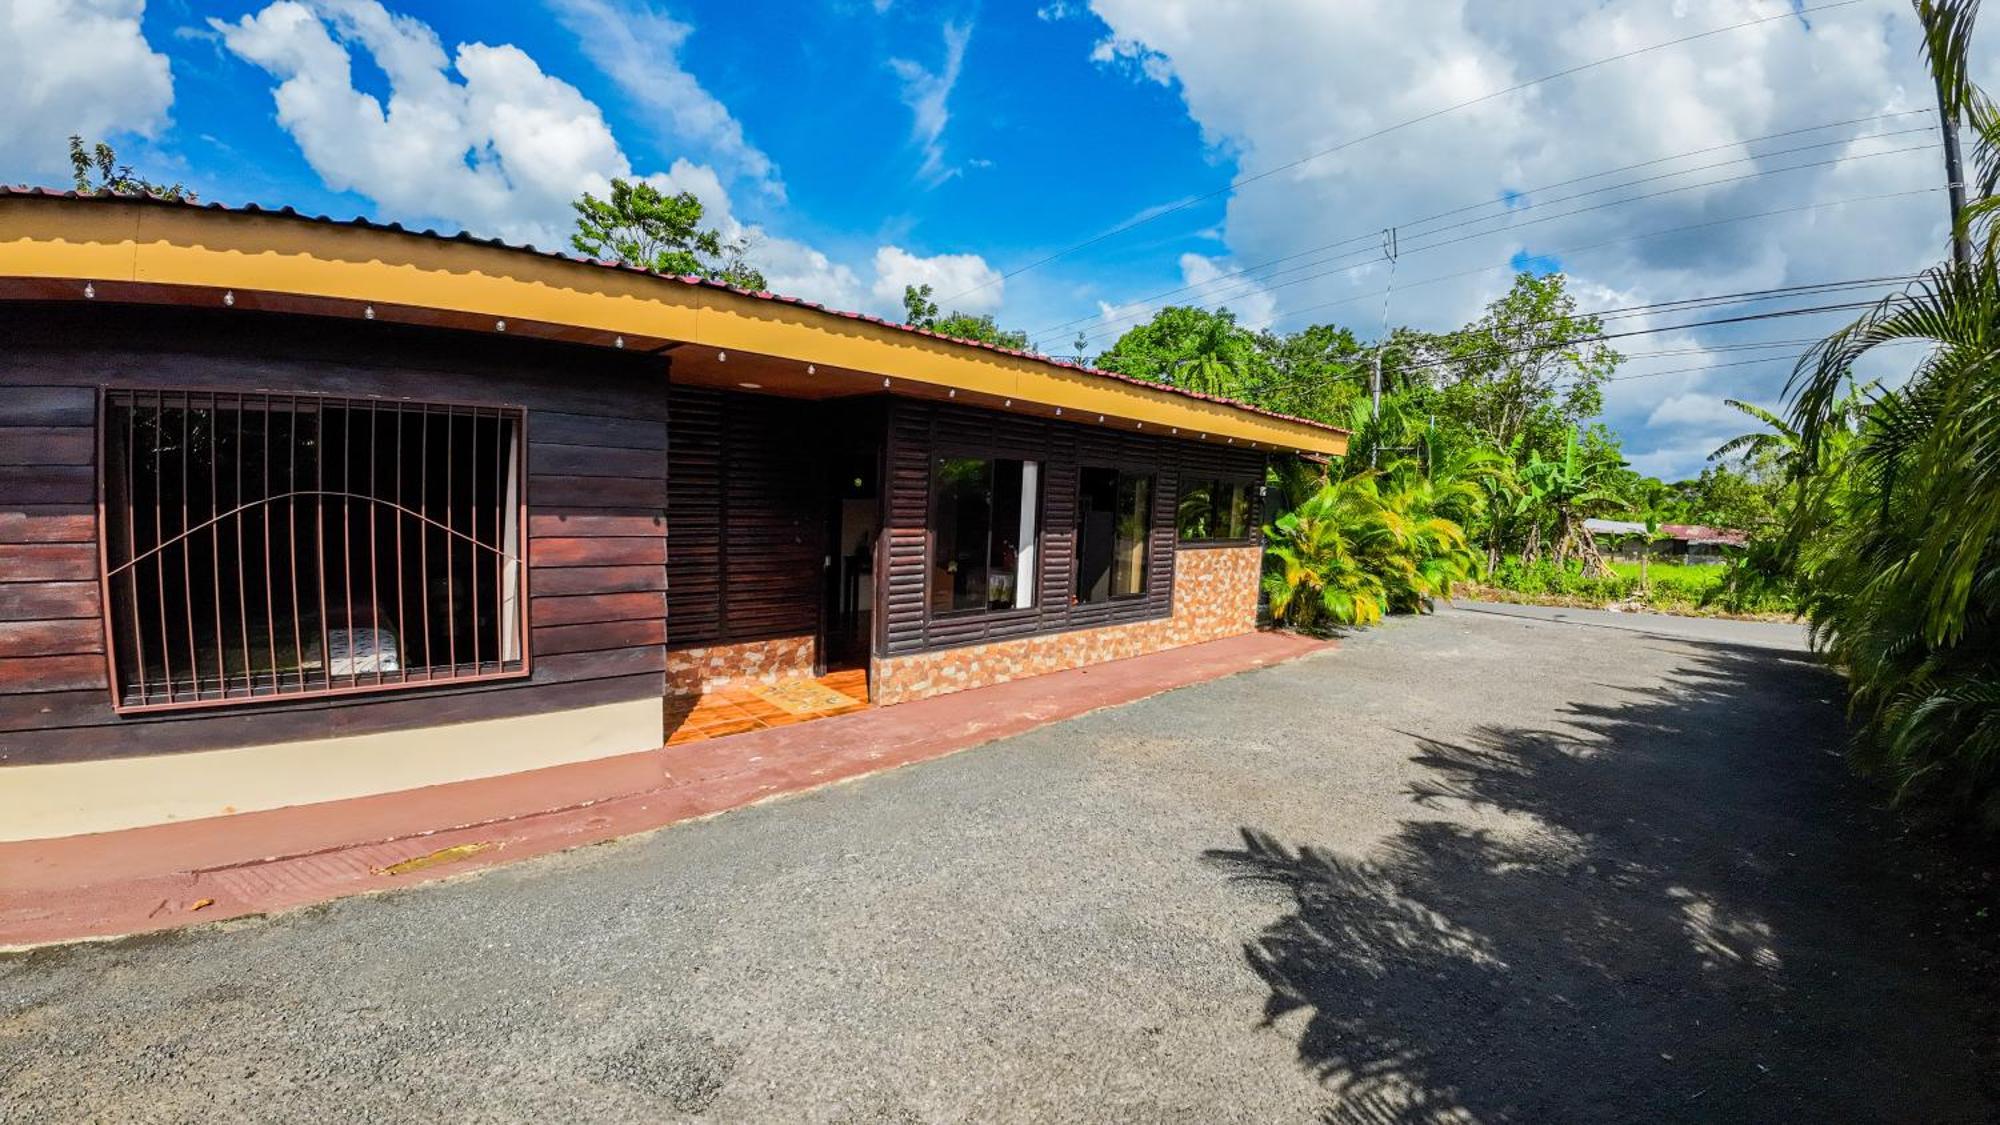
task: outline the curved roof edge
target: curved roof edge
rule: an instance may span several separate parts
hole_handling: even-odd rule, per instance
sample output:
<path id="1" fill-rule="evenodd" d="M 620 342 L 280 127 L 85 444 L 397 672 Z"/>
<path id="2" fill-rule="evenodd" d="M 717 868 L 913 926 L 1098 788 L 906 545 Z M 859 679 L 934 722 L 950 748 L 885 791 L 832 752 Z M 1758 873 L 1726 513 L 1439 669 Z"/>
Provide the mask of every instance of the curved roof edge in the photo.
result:
<path id="1" fill-rule="evenodd" d="M 460 232 L 448 235 L 428 228 L 419 230 L 359 217 L 343 220 L 301 212 L 289 206 L 268 208 L 254 204 L 238 205 L 171 199 L 146 193 L 86 192 L 0 184 L 0 200 L 15 198 L 95 204 L 149 206 L 179 211 L 288 220 L 326 231 L 363 230 L 443 243 L 482 247 L 537 259 L 649 278 L 674 285 L 733 294 L 740 297 L 809 311 L 822 316 L 863 323 L 963 348 L 1024 360 L 1072 374 L 1080 374 L 1225 408 L 1272 421 L 1324 432 L 1325 437 L 1310 452 L 1337 453 L 1344 451 L 1348 430 L 1325 423 L 1278 412 L 1226 397 L 1207 394 L 1021 350 L 955 337 L 863 313 L 833 309 L 815 302 L 766 291 L 749 290 L 697 276 L 666 274 L 622 263 L 605 261 Z M 4 251 L 5 243 L 0 241 L 0 276 L 7 273 Z"/>

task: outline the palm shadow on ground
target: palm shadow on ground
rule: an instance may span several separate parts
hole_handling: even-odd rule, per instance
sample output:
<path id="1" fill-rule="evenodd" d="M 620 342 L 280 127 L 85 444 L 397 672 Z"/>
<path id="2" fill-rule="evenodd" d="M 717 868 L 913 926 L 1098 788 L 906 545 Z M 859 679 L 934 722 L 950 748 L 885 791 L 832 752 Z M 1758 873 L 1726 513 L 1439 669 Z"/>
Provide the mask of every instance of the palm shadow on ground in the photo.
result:
<path id="1" fill-rule="evenodd" d="M 1418 812 L 1365 863 L 1244 827 L 1241 847 L 1205 853 L 1232 877 L 1288 897 L 1288 911 L 1243 947 L 1249 965 L 1269 987 L 1264 1023 L 1298 1033 L 1298 1057 L 1330 1090 L 1327 1122 L 1507 1120 L 1987 1120 L 2000 1111 L 1980 1090 L 1971 1019 L 1960 994 L 1925 970 L 1935 953 L 1909 932 L 1922 908 L 1879 813 L 1836 755 L 1845 735 L 1829 674 L 1801 655 L 1722 645 L 1679 645 L 1667 688 L 1612 707 L 1573 705 L 1542 729 L 1482 727 L 1460 743 L 1413 738 L 1425 777 L 1411 789 Z"/>

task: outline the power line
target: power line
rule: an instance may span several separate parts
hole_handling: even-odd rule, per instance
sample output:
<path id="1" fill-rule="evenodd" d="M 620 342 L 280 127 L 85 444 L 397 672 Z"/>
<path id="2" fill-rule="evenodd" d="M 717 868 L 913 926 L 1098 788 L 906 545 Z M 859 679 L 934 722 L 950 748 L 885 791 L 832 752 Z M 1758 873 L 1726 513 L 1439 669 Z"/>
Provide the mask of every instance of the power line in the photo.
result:
<path id="1" fill-rule="evenodd" d="M 1498 349 L 1407 365 L 1403 370 L 1423 370 L 1481 359 L 1502 357 L 1633 337 L 1712 326 L 1747 323 L 1877 307 L 1878 301 L 1861 301 L 1783 310 L 1772 310 L 1759 313 L 1592 335 L 1569 340 L 1558 344 L 1547 343 L 1524 345 L 1514 348 Z"/>
<path id="2" fill-rule="evenodd" d="M 949 303 L 1136 228 L 1271 177 L 1363 143 L 1495 99 L 1602 66 L 1695 41 L 1783 19 L 1799 18 L 1858 4 L 1862 0 L 1835 0 L 1811 7 L 1793 7 L 1779 13 L 1697 33 L 1600 58 L 1437 109 L 1342 142 L 1250 176 L 1238 178 L 1220 188 L 1185 199 L 1169 207 L 1155 211 L 1086 240 L 999 275 L 939 303 Z"/>
<path id="3" fill-rule="evenodd" d="M 1515 198 L 1525 198 L 1595 179 L 1723 150 L 1814 132 L 1935 112 L 1929 107 L 1868 116 L 1771 133 L 1611 168 L 1564 180 L 1511 192 Z M 1216 277 L 1184 285 L 1139 299 L 1136 303 L 1145 304 L 1261 270 L 1274 265 L 1375 238 L 1381 232 L 1372 230 L 1234 269 Z M 1709 165 L 1676 171 L 1620 185 L 1609 185 L 1567 198 L 1580 198 L 1594 192 L 1725 166 L 1878 137 L 1929 131 L 1929 124 L 1912 129 L 1848 137 L 1780 150 L 1754 153 Z M 1390 225 L 1402 231 L 1468 211 L 1505 205 L 1505 200 L 1489 198 Z M 1042 337 L 1095 319 L 1090 313 L 1039 329 L 1031 335 Z M 1508 211 L 1511 215 L 1564 200 L 1544 200 Z M 1437 231 L 1417 231 L 1420 237 Z M 1373 254 L 1372 246 L 1358 253 Z"/>
<path id="4" fill-rule="evenodd" d="M 1533 219 L 1409 247 L 1407 253 L 1419 253 L 1555 221 L 1585 213 L 1701 188 L 1719 186 L 1788 172 L 1835 165 L 1851 161 L 1934 149 L 1940 146 L 1934 143 L 1858 154 L 1764 170 L 1599 203 Z M 1208 297 L 1208 303 L 1218 306 L 1260 293 L 1266 293 L 1345 272 L 1356 267 L 1345 266 L 1271 283 L 1284 274 L 1374 253 L 1368 249 L 1289 268 L 1260 279 L 1241 279 L 1242 288 Z M 1100 327 L 1083 334 L 1087 340 L 1100 340 L 1123 324 L 1145 319 L 1153 313 L 1142 311 L 1105 319 Z M 1513 217 L 1509 215 L 1484 216 L 1423 232 L 1419 236 L 1433 235 L 1483 222 Z M 1597 190 L 1610 191 L 1633 184 L 1621 184 Z M 1586 192 L 1568 198 L 1582 198 L 1595 192 Z"/>
<path id="5" fill-rule="evenodd" d="M 1821 201 L 1672 227 L 1551 250 L 1549 254 L 1572 256 L 1601 248 L 1696 230 L 1829 207 L 1934 194 L 1945 189 L 1938 187 L 1931 187 Z M 1482 267 L 1432 277 L 1404 284 L 1400 288 L 1404 290 L 1514 268 L 1504 263 L 1496 266 Z M 1352 303 L 1382 295 L 1378 290 L 1287 311 L 1285 315 L 1291 316 Z"/>
<path id="6" fill-rule="evenodd" d="M 1701 366 L 1692 366 L 1663 370 L 1606 376 L 1597 383 L 1621 382 L 1651 378 L 1661 376 L 1702 372 L 1761 364 L 1786 363 L 1797 363 L 1796 357 L 1776 356 Z M 1582 380 L 1572 380 L 1554 385 L 1558 389 L 1567 389 L 1583 385 Z M 1896 345 L 1925 344 L 1929 341 L 1913 340 L 1899 340 L 1890 343 Z M 1815 338 L 1797 342 L 1807 345 L 1819 343 Z"/>

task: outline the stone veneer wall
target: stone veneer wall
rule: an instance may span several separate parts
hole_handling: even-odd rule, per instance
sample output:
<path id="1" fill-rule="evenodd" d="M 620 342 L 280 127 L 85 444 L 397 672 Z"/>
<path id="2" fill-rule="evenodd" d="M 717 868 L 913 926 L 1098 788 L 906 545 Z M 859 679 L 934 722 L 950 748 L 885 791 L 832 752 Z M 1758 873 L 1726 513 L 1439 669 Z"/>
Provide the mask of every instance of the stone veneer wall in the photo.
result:
<path id="1" fill-rule="evenodd" d="M 877 705 L 899 703 L 1231 636 L 1254 631 L 1262 547 L 1181 548 L 1176 552 L 1172 614 L 1169 618 L 958 647 L 874 661 L 870 694 Z"/>
<path id="2" fill-rule="evenodd" d="M 715 688 L 748 682 L 774 683 L 782 679 L 813 675 L 816 661 L 816 638 L 810 634 L 757 641 L 667 650 L 666 689 L 669 695 L 696 695 Z"/>

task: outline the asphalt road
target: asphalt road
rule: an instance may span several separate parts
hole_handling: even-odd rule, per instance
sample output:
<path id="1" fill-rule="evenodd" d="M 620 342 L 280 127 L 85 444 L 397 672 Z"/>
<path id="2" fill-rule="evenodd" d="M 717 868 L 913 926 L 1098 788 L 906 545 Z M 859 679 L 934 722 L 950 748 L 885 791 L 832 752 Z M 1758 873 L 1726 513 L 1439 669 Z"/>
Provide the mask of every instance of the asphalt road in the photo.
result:
<path id="1" fill-rule="evenodd" d="M 1335 652 L 1179 691 L 892 773 L 628 840 L 426 887 L 161 937 L 0 959 L 0 1121 L 240 1120 L 1315 1121 L 1991 1121 L 2000 1115 L 1979 1065 L 1973 1000 L 1914 931 L 1928 907 L 1883 819 L 1834 755 L 1842 735 L 1834 680 L 1797 651 L 1633 631 L 1618 622 L 1455 610 L 1362 633 Z"/>

